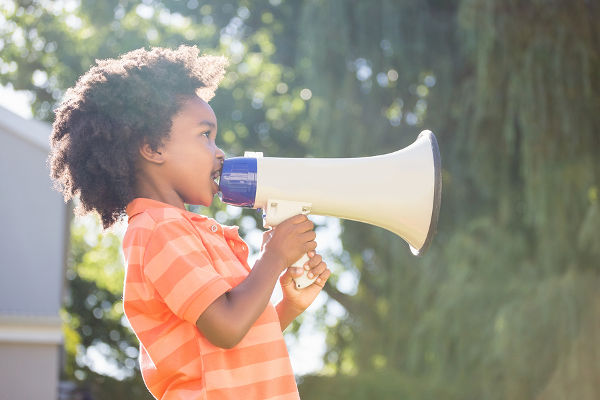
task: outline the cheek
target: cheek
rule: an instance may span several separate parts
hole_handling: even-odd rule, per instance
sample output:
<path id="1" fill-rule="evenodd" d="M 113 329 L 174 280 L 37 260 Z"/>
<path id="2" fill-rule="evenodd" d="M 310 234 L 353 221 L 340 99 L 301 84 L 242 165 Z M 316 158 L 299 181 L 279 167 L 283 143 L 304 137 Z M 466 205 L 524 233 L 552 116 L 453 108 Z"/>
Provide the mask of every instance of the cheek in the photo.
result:
<path id="1" fill-rule="evenodd" d="M 216 154 L 213 148 L 207 146 L 204 150 L 202 157 L 203 159 L 203 163 L 212 171 L 215 162 Z"/>

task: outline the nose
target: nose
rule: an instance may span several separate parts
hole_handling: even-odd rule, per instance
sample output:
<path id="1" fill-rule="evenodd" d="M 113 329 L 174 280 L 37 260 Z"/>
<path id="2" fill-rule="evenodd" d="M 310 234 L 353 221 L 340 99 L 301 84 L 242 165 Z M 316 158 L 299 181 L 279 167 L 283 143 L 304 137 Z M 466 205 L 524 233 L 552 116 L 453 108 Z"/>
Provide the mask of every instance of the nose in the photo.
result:
<path id="1" fill-rule="evenodd" d="M 222 164 L 225 158 L 225 154 L 218 146 L 214 146 L 216 147 L 216 151 L 215 156 L 219 161 Z"/>

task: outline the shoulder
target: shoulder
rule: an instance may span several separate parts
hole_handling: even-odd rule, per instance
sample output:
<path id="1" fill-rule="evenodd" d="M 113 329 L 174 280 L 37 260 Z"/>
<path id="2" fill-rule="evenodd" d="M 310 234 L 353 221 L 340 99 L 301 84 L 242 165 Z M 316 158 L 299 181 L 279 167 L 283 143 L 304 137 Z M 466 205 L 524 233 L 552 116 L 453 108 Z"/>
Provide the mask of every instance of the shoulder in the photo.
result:
<path id="1" fill-rule="evenodd" d="M 133 244 L 146 246 L 151 242 L 159 241 L 164 242 L 182 235 L 186 235 L 193 234 L 195 230 L 192 223 L 177 210 L 166 208 L 149 208 L 138 214 L 134 218 L 130 219 L 123 241 L 123 248 Z"/>

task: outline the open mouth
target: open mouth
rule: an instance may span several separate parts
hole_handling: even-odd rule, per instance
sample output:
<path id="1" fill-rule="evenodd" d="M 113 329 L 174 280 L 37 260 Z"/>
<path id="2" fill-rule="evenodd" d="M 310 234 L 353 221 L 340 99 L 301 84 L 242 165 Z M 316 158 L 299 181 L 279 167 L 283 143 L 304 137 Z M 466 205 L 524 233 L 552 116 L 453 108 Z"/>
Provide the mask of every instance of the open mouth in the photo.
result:
<path id="1" fill-rule="evenodd" d="M 213 172 L 211 176 L 212 180 L 219 186 L 219 184 L 221 173 L 221 169 L 218 170 Z"/>

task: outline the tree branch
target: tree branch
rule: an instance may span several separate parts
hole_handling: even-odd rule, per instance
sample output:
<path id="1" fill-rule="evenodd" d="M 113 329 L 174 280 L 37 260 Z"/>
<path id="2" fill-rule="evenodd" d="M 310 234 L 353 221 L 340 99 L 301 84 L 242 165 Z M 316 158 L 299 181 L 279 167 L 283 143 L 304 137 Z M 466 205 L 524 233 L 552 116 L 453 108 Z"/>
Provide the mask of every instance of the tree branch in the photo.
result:
<path id="1" fill-rule="evenodd" d="M 348 312 L 352 314 L 357 315 L 360 311 L 357 303 L 352 296 L 348 295 L 337 290 L 334 286 L 330 284 L 325 284 L 324 290 L 329 296 L 343 306 Z"/>

